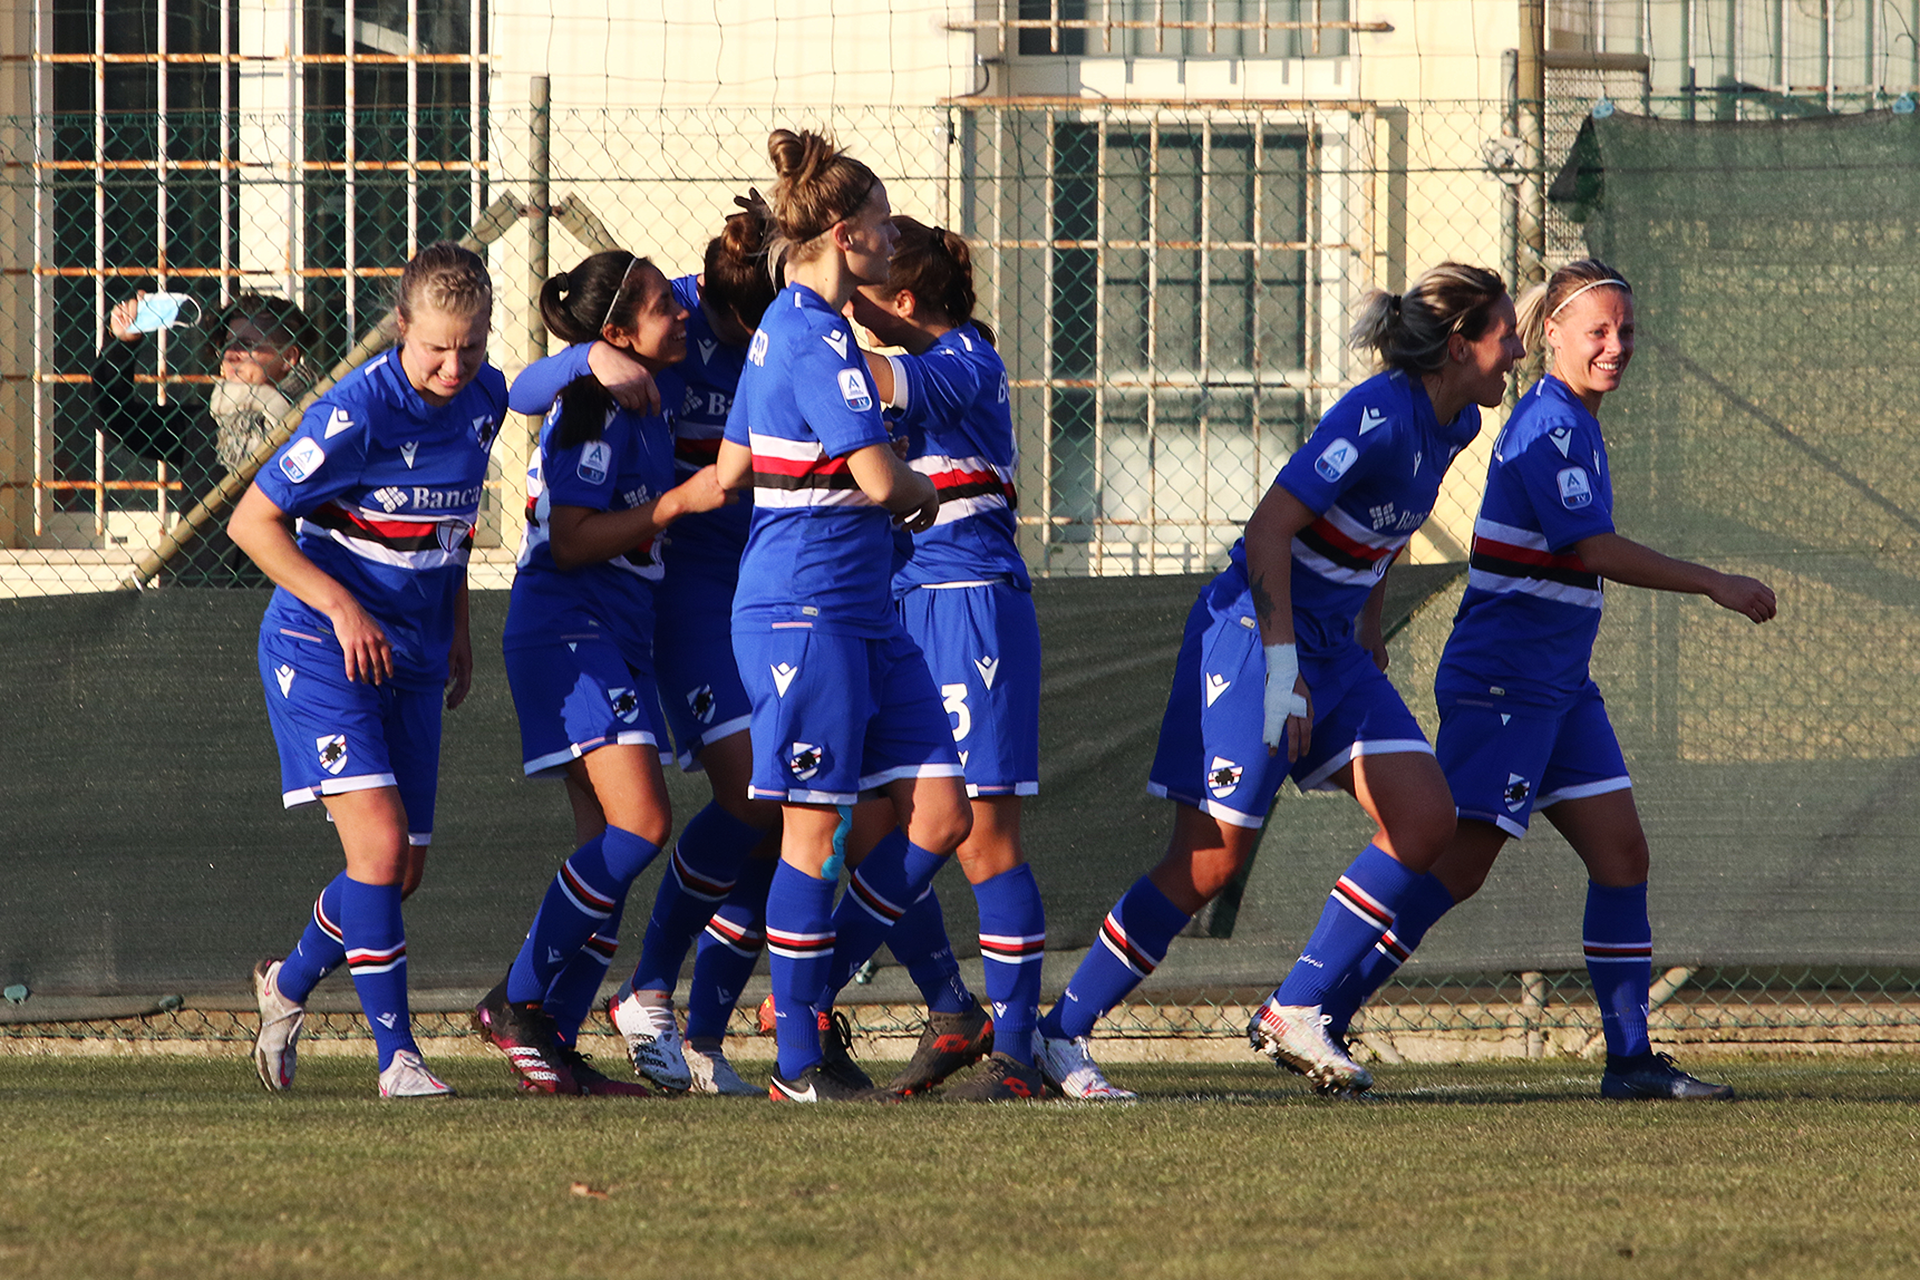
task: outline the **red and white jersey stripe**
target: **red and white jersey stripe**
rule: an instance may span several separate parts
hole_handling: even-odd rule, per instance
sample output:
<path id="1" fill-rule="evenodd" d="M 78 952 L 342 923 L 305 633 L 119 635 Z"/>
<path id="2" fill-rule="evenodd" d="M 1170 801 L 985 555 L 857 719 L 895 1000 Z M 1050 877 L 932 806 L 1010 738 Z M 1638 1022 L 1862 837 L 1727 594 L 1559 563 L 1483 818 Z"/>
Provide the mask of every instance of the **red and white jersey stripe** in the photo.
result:
<path id="1" fill-rule="evenodd" d="M 1469 570 L 1469 587 L 1495 593 L 1517 592 L 1598 611 L 1603 608 L 1604 598 L 1600 577 L 1587 567 L 1577 554 L 1553 552 L 1542 533 L 1490 520 L 1483 515 L 1476 521 Z"/>
<path id="2" fill-rule="evenodd" d="M 996 466 L 985 458 L 929 454 L 912 460 L 909 465 L 932 481 L 941 502 L 935 523 L 936 527 L 992 511 L 1013 510 L 1018 506 L 1012 468 Z"/>
<path id="3" fill-rule="evenodd" d="M 1292 545 L 1293 560 L 1329 582 L 1369 587 L 1378 582 L 1396 555 L 1411 537 L 1411 530 L 1391 529 L 1376 531 L 1358 521 L 1337 506 L 1332 506 L 1294 537 Z"/>
<path id="4" fill-rule="evenodd" d="M 356 556 L 380 564 L 418 571 L 466 565 L 473 545 L 474 524 L 463 514 L 398 517 L 356 506 L 336 498 L 302 517 L 299 531 L 319 533 Z"/>
<path id="5" fill-rule="evenodd" d="M 749 433 L 755 506 L 766 508 L 839 507 L 872 507 L 876 505 L 858 486 L 845 458 L 830 458 L 819 441 L 799 441 L 756 432 Z"/>

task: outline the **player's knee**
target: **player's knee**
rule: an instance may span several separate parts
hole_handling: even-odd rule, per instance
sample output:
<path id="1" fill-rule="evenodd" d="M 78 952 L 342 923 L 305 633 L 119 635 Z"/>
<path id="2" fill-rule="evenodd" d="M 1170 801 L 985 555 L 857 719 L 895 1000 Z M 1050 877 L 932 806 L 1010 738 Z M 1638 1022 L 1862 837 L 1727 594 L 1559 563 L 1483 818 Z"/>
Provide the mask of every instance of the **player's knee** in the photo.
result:
<path id="1" fill-rule="evenodd" d="M 1396 820 L 1387 832 L 1394 857 L 1404 865 L 1420 870 L 1431 868 L 1453 840 L 1457 825 L 1455 815 L 1449 807 L 1418 811 Z"/>

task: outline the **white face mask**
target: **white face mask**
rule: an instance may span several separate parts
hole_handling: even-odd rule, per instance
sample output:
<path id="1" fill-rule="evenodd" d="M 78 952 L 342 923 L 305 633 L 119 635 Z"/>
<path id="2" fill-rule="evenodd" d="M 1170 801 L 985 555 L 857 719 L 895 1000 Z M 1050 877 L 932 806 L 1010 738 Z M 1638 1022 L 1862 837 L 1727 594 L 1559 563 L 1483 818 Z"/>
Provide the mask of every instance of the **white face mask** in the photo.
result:
<path id="1" fill-rule="evenodd" d="M 294 405 L 273 385 L 256 385 L 221 379 L 215 386 L 209 398 L 209 411 L 217 426 L 216 455 L 221 465 L 229 471 L 237 471 L 264 446 L 274 430 Z"/>

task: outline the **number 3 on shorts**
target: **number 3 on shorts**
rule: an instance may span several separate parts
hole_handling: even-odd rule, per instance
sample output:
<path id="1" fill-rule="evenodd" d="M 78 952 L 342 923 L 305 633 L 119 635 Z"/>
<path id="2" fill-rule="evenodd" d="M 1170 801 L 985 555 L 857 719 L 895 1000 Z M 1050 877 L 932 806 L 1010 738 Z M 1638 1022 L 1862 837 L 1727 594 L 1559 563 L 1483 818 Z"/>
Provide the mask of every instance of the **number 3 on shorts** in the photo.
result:
<path id="1" fill-rule="evenodd" d="M 968 690 L 966 683 L 955 683 L 941 686 L 944 710 L 955 719 L 953 735 L 956 742 L 964 740 L 971 731 L 971 715 L 965 701 Z"/>

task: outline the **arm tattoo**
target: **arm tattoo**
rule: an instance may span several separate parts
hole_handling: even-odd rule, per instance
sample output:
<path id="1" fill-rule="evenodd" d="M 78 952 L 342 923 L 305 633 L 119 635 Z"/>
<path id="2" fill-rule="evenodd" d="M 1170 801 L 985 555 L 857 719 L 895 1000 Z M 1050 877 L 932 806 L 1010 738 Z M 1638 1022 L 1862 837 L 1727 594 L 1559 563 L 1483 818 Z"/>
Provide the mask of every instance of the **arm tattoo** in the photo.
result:
<path id="1" fill-rule="evenodd" d="M 1264 574 L 1262 577 L 1251 582 L 1250 589 L 1257 619 L 1263 625 L 1269 621 L 1276 604 L 1264 585 Z"/>

